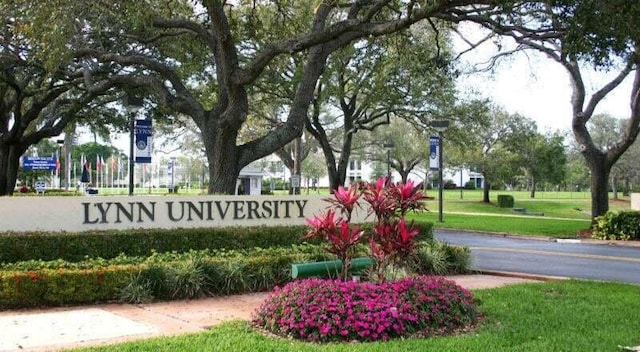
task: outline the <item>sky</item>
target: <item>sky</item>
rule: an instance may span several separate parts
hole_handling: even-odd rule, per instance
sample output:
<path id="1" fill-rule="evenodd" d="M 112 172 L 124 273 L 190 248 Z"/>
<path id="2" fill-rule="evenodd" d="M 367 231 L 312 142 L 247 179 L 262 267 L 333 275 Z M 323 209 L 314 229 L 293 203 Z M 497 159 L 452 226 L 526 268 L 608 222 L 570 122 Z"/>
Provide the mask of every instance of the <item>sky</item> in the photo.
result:
<path id="1" fill-rule="evenodd" d="M 540 130 L 570 130 L 571 122 L 571 88 L 568 74 L 561 65 L 540 53 L 530 51 L 526 54 L 518 54 L 501 61 L 494 73 L 477 73 L 461 76 L 457 83 L 462 91 L 474 89 L 485 98 L 490 98 L 499 105 L 503 106 L 508 112 L 520 114 L 536 121 Z M 606 113 L 619 118 L 627 118 L 629 113 L 629 100 L 632 77 L 628 77 L 624 82 L 599 104 L 596 113 Z M 583 78 L 587 86 L 589 96 L 614 76 L 610 73 L 604 74 L 586 68 L 583 72 Z M 496 52 L 491 44 L 483 45 L 477 50 L 463 56 L 463 63 L 467 65 L 482 63 Z M 466 27 L 461 32 L 474 38 L 481 38 L 481 32 L 476 28 Z M 457 51 L 465 48 L 464 41 L 454 38 L 454 47 Z M 508 41 L 503 45 L 509 45 Z"/>

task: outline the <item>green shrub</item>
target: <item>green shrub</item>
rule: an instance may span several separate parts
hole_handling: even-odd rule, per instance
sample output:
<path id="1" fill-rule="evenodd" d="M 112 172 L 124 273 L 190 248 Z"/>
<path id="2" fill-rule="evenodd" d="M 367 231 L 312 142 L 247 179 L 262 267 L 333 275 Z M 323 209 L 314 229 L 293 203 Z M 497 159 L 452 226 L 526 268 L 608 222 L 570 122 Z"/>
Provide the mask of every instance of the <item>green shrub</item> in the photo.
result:
<path id="1" fill-rule="evenodd" d="M 137 271 L 136 266 L 112 266 L 91 270 L 53 270 L 47 269 L 35 271 L 0 271 L 0 308 L 18 308 L 44 306 L 53 306 L 65 304 L 80 304 L 111 300 L 116 298 L 121 287 L 125 287 L 130 280 L 131 275 Z"/>
<path id="2" fill-rule="evenodd" d="M 209 280 L 204 270 L 202 257 L 197 257 L 189 260 L 177 263 L 168 268 L 166 276 L 166 286 L 171 294 L 171 299 L 189 299 L 202 297 L 208 294 Z"/>
<path id="3" fill-rule="evenodd" d="M 239 249 L 285 247 L 302 243 L 301 237 L 309 230 L 307 226 L 282 226 L 280 227 L 238 227 L 216 228 L 176 229 L 167 230 L 161 229 L 143 229 L 120 231 L 93 231 L 78 233 L 45 233 L 41 232 L 27 233 L 8 232 L 0 234 L 0 262 L 9 263 L 32 260 L 41 260 L 48 261 L 61 259 L 67 261 L 78 262 L 91 258 L 100 258 L 111 259 L 123 254 L 127 256 L 149 256 L 156 252 L 187 252 L 191 250 L 214 249 Z M 420 230 L 418 240 L 431 240 L 433 236 L 432 224 L 427 222 L 416 222 L 415 226 Z M 371 233 L 373 224 L 363 224 L 364 229 Z M 318 239 L 305 242 L 319 243 Z"/>
<path id="4" fill-rule="evenodd" d="M 151 281 L 143 276 L 141 271 L 132 275 L 130 279 L 129 283 L 122 288 L 119 293 L 119 297 L 122 302 L 137 304 L 140 303 L 147 303 L 153 301 L 154 299 Z"/>
<path id="5" fill-rule="evenodd" d="M 444 248 L 446 255 L 446 259 L 448 267 L 447 274 L 463 274 L 468 272 L 471 264 L 471 253 L 469 248 L 460 246 L 444 244 Z"/>
<path id="6" fill-rule="evenodd" d="M 514 197 L 511 195 L 498 195 L 497 197 L 498 205 L 499 207 L 504 208 L 513 208 L 514 206 Z"/>
<path id="7" fill-rule="evenodd" d="M 146 302 L 151 300 L 199 297 L 203 295 L 224 295 L 269 290 L 290 281 L 290 268 L 292 263 L 327 259 L 318 245 L 300 245 L 283 248 L 257 249 L 224 252 L 196 251 L 185 253 L 155 253 L 152 257 L 129 258 L 121 257 L 110 260 L 103 259 L 77 263 L 71 263 L 58 260 L 50 262 L 33 261 L 26 265 L 22 263 L 7 264 L 0 272 L 0 308 L 12 308 L 61 305 L 117 300 L 129 302 Z M 51 269 L 53 263 L 60 265 L 59 269 Z M 114 262 L 123 262 L 128 264 L 115 266 Z"/>
<path id="8" fill-rule="evenodd" d="M 284 246 L 301 243 L 301 237 L 308 229 L 304 226 L 282 226 L 280 227 L 237 227 L 215 228 L 173 229 L 143 229 L 119 231 L 90 231 L 78 233 L 19 233 L 13 232 L 0 234 L 0 262 L 13 262 L 31 260 L 49 260 L 62 259 L 70 261 L 81 261 L 88 257 L 114 258 L 122 253 L 129 256 L 148 256 L 154 252 L 184 252 L 194 249 L 240 249 L 244 248 Z"/>
<path id="9" fill-rule="evenodd" d="M 335 259 L 327 256 L 320 245 L 301 243 L 300 235 L 308 228 L 300 227 L 151 230 L 51 234 L 37 233 L 24 234 L 6 233 L 0 236 L 0 309 L 92 303 L 119 299 L 128 302 L 144 302 L 152 300 L 195 297 L 205 294 L 220 295 L 268 290 L 290 282 L 290 264 Z M 418 222 L 419 238 L 431 241 L 433 237 L 432 223 Z M 363 224 L 364 228 L 371 228 L 372 224 Z"/>
<path id="10" fill-rule="evenodd" d="M 410 269 L 417 274 L 422 275 L 447 275 L 467 273 L 470 270 L 471 258 L 470 250 L 466 247 L 457 246 L 438 241 L 421 243 L 410 265 Z"/>
<path id="11" fill-rule="evenodd" d="M 636 211 L 624 211 L 620 212 L 609 211 L 605 215 L 597 217 L 593 229 L 593 238 L 611 240 L 640 240 L 640 212 Z"/>
<path id="12" fill-rule="evenodd" d="M 420 244 L 411 265 L 412 270 L 418 274 L 427 275 L 442 275 L 446 274 L 449 267 L 447 261 L 447 254 L 444 248 L 445 244 L 439 241 L 433 241 L 431 242 L 424 242 Z"/>

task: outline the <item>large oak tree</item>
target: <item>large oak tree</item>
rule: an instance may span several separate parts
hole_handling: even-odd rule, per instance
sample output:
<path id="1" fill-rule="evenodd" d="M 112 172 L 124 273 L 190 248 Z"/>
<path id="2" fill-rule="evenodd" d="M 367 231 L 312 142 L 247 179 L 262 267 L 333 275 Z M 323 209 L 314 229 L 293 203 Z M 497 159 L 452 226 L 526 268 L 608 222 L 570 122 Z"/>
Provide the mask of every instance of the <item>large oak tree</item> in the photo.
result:
<path id="1" fill-rule="evenodd" d="M 25 0 L 16 2 L 27 8 L 37 20 L 29 32 L 50 44 L 48 52 L 90 63 L 84 73 L 89 79 L 95 69 L 114 67 L 121 73 L 129 73 L 128 86 L 143 89 L 158 103 L 193 119 L 201 133 L 210 167 L 209 193 L 233 193 L 240 169 L 251 162 L 274 152 L 301 134 L 317 81 L 323 71 L 327 57 L 333 52 L 360 39 L 386 35 L 406 28 L 426 18 L 464 8 L 469 4 L 491 2 L 466 0 L 408 1 L 374 0 L 356 1 L 230 1 L 212 0 L 190 1 L 183 0 L 159 1 L 80 2 L 71 0 L 35 2 Z M 303 54 L 303 69 L 292 99 L 292 103 L 282 125 L 250 141 L 238 142 L 238 133 L 246 122 L 251 106 L 251 89 L 266 71 L 277 68 L 271 63 L 297 53 Z M 57 31 L 51 31 L 44 19 L 50 19 L 56 26 Z M 87 86 L 92 91 L 100 88 L 100 83 Z"/>
<path id="2" fill-rule="evenodd" d="M 28 14 L 14 9 L 3 1 L 0 5 L 0 12 L 8 14 L 0 28 L 0 196 L 12 195 L 16 184 L 20 159 L 30 146 L 38 144 L 41 140 L 60 135 L 67 126 L 77 120 L 82 120 L 85 124 L 91 121 L 98 125 L 104 124 L 105 120 L 113 116 L 113 111 L 106 105 L 110 101 L 113 85 L 105 84 L 92 92 L 86 91 L 80 63 L 69 60 L 62 60 L 49 65 L 37 54 L 44 49 L 39 43 L 30 39 L 20 31 L 24 26 Z M 96 71 L 96 79 L 103 79 L 106 71 Z"/>
<path id="3" fill-rule="evenodd" d="M 591 174 L 591 196 L 592 214 L 593 218 L 608 212 L 608 181 L 611 168 L 635 140 L 640 130 L 640 27 L 636 26 L 640 14 L 640 2 L 623 0 L 557 0 L 553 1 L 534 1 L 512 2 L 512 6 L 501 8 L 483 5 L 474 7 L 475 13 L 462 12 L 442 17 L 453 22 L 473 21 L 502 36 L 512 38 L 518 45 L 517 50 L 538 50 L 563 67 L 568 73 L 572 89 L 572 131 Z M 633 81 L 629 95 L 629 112 L 626 128 L 615 143 L 605 150 L 597 146 L 587 126 L 598 104 L 628 77 L 632 77 Z M 611 71 L 613 79 L 591 92 L 585 82 L 583 71 L 587 65 Z"/>

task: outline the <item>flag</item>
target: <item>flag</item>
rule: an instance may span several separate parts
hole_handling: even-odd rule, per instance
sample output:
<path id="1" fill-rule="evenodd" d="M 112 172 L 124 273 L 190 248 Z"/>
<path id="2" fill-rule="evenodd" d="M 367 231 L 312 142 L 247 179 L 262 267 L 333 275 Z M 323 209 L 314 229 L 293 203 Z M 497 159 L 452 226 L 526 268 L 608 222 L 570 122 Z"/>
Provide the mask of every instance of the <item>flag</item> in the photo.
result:
<path id="1" fill-rule="evenodd" d="M 89 175 L 90 171 L 90 165 L 89 163 L 85 161 L 85 162 L 83 165 L 81 177 L 80 183 L 89 183 L 90 181 Z M 84 159 L 84 156 L 82 156 L 82 159 Z"/>
<path id="2" fill-rule="evenodd" d="M 112 174 L 115 169 L 116 167 L 115 159 L 112 154 L 111 159 L 111 163 L 110 161 L 111 166 Z"/>
<path id="3" fill-rule="evenodd" d="M 440 165 L 439 164 L 440 142 L 440 140 L 438 136 L 431 136 L 429 140 L 430 140 L 430 148 L 429 165 L 429 169 L 432 170 L 439 170 Z"/>
<path id="4" fill-rule="evenodd" d="M 60 161 L 59 155 L 57 152 L 56 157 L 56 171 L 57 173 L 60 169 L 61 164 Z"/>
<path id="5" fill-rule="evenodd" d="M 96 170 L 97 172 L 101 171 L 103 166 L 101 158 L 101 156 L 96 156 Z"/>

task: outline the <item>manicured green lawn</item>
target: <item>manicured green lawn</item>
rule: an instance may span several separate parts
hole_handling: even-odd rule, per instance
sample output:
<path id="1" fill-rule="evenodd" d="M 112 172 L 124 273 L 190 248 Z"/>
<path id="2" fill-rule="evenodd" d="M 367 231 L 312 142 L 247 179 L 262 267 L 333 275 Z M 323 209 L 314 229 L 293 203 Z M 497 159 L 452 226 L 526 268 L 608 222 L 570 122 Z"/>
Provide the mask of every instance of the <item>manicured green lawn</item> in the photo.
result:
<path id="1" fill-rule="evenodd" d="M 640 310 L 640 286 L 582 281 L 560 281 L 537 284 L 528 284 L 474 291 L 484 315 L 481 325 L 472 332 L 456 336 L 421 339 L 410 339 L 376 343 L 350 343 L 321 345 L 304 343 L 283 339 L 268 337 L 254 331 L 244 322 L 231 322 L 220 325 L 207 332 L 171 338 L 159 338 L 145 341 L 88 349 L 81 351 L 328 351 L 383 352 L 396 351 L 597 351 L 617 351 L 619 346 L 640 346 L 640 320 L 637 315 Z"/>
<path id="2" fill-rule="evenodd" d="M 410 219 L 429 221 L 433 222 L 436 228 L 445 228 L 519 235 L 546 236 L 560 238 L 575 238 L 578 231 L 588 229 L 590 225 L 591 213 L 591 201 L 588 197 L 582 198 L 571 198 L 567 192 L 554 194 L 558 198 L 539 198 L 531 199 L 527 192 L 512 192 L 504 193 L 513 195 L 515 200 L 514 208 L 523 208 L 530 213 L 544 214 L 543 216 L 523 215 L 510 208 L 499 208 L 496 203 L 485 203 L 481 201 L 481 193 L 477 190 L 467 191 L 463 200 L 453 197 L 455 191 L 451 190 L 445 193 L 443 205 L 444 223 L 438 222 L 438 203 L 437 199 L 426 201 L 429 211 L 410 215 Z M 611 210 L 622 210 L 629 209 L 629 201 L 624 199 L 617 201 L 610 200 L 609 205 Z M 503 193 L 493 192 L 494 197 Z"/>
<path id="3" fill-rule="evenodd" d="M 449 214 L 445 213 L 443 216 L 444 223 L 438 222 L 438 215 L 437 211 L 432 211 L 408 215 L 407 218 L 416 220 L 433 222 L 435 228 L 443 228 L 495 233 L 501 233 L 515 235 L 540 236 L 560 238 L 576 238 L 578 230 L 583 230 L 590 227 L 590 220 L 550 219 L 542 217 L 510 217 L 497 215 L 483 215 Z"/>

